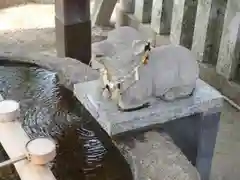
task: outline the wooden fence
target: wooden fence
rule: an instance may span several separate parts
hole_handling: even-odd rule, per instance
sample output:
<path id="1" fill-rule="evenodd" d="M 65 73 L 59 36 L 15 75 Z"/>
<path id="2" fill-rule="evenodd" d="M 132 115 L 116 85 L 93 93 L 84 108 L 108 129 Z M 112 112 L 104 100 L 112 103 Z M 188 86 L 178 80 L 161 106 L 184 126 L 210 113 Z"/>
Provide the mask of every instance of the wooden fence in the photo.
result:
<path id="1" fill-rule="evenodd" d="M 215 68 L 217 73 L 225 77 L 227 80 L 240 81 L 240 67 L 239 69 L 240 61 L 240 0 L 120 0 L 119 5 L 121 11 L 135 17 L 141 23 L 149 25 L 155 33 L 160 34 L 169 35 L 172 44 L 180 44 L 192 50 L 196 55 L 200 62 L 213 65 Z M 108 8 L 113 8 L 107 5 L 107 0 L 102 0 L 105 1 Z M 117 0 L 108 0 L 112 2 Z"/>

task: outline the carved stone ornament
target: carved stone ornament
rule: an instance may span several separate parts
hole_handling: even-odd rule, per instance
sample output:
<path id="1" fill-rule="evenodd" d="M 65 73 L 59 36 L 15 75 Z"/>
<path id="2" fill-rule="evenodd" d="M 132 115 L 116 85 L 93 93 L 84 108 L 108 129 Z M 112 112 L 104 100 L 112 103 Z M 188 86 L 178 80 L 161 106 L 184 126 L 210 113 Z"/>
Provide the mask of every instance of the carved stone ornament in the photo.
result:
<path id="1" fill-rule="evenodd" d="M 147 106 L 152 98 L 157 98 L 167 101 L 172 101 L 181 98 L 186 98 L 192 94 L 196 85 L 196 81 L 199 77 L 199 68 L 196 59 L 190 50 L 179 45 L 166 45 L 155 48 L 151 47 L 150 43 L 143 39 L 140 33 L 131 27 L 120 27 L 108 33 L 108 37 L 106 40 L 93 44 L 93 52 L 97 58 L 94 58 L 95 64 L 93 67 L 97 64 L 100 69 L 103 96 L 116 102 L 120 109 L 126 111 L 135 110 Z"/>

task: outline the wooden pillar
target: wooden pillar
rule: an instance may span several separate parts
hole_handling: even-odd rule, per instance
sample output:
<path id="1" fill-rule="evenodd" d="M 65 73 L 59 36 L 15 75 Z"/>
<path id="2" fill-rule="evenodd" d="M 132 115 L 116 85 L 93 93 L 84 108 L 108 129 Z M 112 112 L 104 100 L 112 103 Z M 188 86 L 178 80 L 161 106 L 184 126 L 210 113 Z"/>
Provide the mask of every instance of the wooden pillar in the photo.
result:
<path id="1" fill-rule="evenodd" d="M 193 52 L 197 55 L 198 60 L 204 62 L 208 63 L 213 64 L 215 65 L 217 61 L 220 43 L 222 32 L 225 12 L 227 1 L 223 0 L 202 0 L 198 2 L 198 7 L 196 19 L 195 28 L 192 47 Z"/>
<path id="2" fill-rule="evenodd" d="M 240 1 L 238 0 L 229 0 L 227 6 L 225 16 L 224 24 L 221 42 L 220 45 L 219 55 L 216 68 L 218 73 L 222 75 L 226 78 L 230 80 L 234 79 L 236 78 L 236 74 L 240 64 Z"/>
<path id="3" fill-rule="evenodd" d="M 171 28 L 170 39 L 172 44 L 180 44 L 188 48 L 191 48 L 192 42 L 192 36 L 193 38 L 195 20 L 197 8 L 197 3 L 199 3 L 195 0 L 174 0 L 173 6 L 173 10 Z"/>
<path id="4" fill-rule="evenodd" d="M 95 0 L 93 9 L 92 18 L 92 23 L 93 25 L 108 26 L 110 23 L 111 16 L 114 10 L 115 6 L 117 2 L 117 0 Z"/>
<path id="5" fill-rule="evenodd" d="M 159 34 L 170 34 L 171 25 L 172 17 L 173 4 L 173 0 L 153 0 L 152 18 L 151 22 L 151 26 L 154 31 Z"/>
<path id="6" fill-rule="evenodd" d="M 115 27 L 126 26 L 130 25 L 128 23 L 128 18 L 127 14 L 130 14 L 134 13 L 135 3 L 135 1 L 133 0 L 120 0 L 118 6 L 116 6 L 116 22 Z"/>
<path id="7" fill-rule="evenodd" d="M 135 7 L 134 14 L 137 19 L 142 23 L 150 23 L 151 19 L 152 6 L 153 0 L 136 0 L 135 3 Z"/>
<path id="8" fill-rule="evenodd" d="M 134 13 L 135 5 L 135 0 L 121 0 L 119 1 L 120 7 L 124 12 L 129 13 Z"/>
<path id="9" fill-rule="evenodd" d="M 59 57 L 69 57 L 77 59 L 86 64 L 88 64 L 91 58 L 91 31 L 90 8 L 90 0 L 55 0 L 55 15 L 56 37 L 56 41 L 57 53 Z"/>

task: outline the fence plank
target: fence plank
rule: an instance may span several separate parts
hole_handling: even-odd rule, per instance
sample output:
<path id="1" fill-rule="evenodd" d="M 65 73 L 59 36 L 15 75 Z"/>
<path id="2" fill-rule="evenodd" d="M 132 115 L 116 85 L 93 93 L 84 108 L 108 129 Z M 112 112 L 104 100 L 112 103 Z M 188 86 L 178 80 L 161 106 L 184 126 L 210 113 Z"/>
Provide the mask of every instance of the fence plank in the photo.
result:
<path id="1" fill-rule="evenodd" d="M 188 48 L 191 48 L 194 29 L 195 20 L 197 8 L 197 1 L 195 0 L 174 0 L 173 7 L 172 21 L 171 28 L 170 39 L 173 44 L 180 44 Z"/>
<path id="2" fill-rule="evenodd" d="M 116 9 L 116 22 L 115 27 L 124 26 L 128 26 L 127 14 L 132 14 L 134 12 L 135 4 L 135 0 L 120 0 L 119 4 L 117 4 Z"/>
<path id="3" fill-rule="evenodd" d="M 119 3 L 120 6 L 119 6 L 121 9 L 122 10 L 126 13 L 134 13 L 135 4 L 135 0 L 120 0 Z"/>
<path id="4" fill-rule="evenodd" d="M 145 23 L 150 23 L 151 19 L 152 6 L 153 0 L 136 0 L 135 3 L 135 7 L 134 14 L 135 16 L 140 22 Z"/>
<path id="5" fill-rule="evenodd" d="M 154 31 L 159 34 L 170 34 L 171 25 L 172 17 L 173 4 L 173 0 L 154 0 L 153 2 L 152 17 L 151 22 L 151 26 Z"/>
<path id="6" fill-rule="evenodd" d="M 240 1 L 238 0 L 229 0 L 227 6 L 226 13 L 223 31 L 222 38 L 220 46 L 219 56 L 217 64 L 217 72 L 225 77 L 230 80 L 235 78 L 238 64 L 239 66 L 240 56 L 240 46 L 239 48 L 240 40 Z"/>
<path id="7" fill-rule="evenodd" d="M 95 0 L 94 3 L 93 11 L 92 16 L 92 25 L 100 25 L 105 26 L 109 25 L 112 13 L 113 13 L 115 6 L 117 2 L 117 0 Z"/>
<path id="8" fill-rule="evenodd" d="M 226 7 L 227 2 L 224 0 L 200 0 L 198 4 L 198 7 L 196 19 L 195 28 L 192 47 L 193 52 L 196 54 L 199 61 L 210 63 L 215 65 L 217 61 L 222 32 Z"/>
<path id="9" fill-rule="evenodd" d="M 203 60 L 205 45 L 205 43 L 207 39 L 207 31 L 210 18 L 210 14 L 212 2 L 214 0 L 200 0 L 198 4 L 196 20 L 196 21 L 194 34 L 192 47 L 193 53 L 194 51 L 197 56 L 198 60 L 201 61 Z"/>

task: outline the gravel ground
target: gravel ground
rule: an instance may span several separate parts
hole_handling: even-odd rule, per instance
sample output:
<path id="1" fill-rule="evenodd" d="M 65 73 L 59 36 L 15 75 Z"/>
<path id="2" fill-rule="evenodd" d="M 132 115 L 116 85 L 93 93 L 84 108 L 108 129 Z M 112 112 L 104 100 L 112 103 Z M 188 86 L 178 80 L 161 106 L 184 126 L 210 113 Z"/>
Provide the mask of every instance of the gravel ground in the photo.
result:
<path id="1" fill-rule="evenodd" d="M 53 5 L 30 4 L 17 7 L 14 7 L 0 10 L 0 48 L 6 52 L 14 50 L 17 51 L 25 50 L 44 53 L 56 54 L 55 46 L 54 23 L 54 9 Z M 212 180 L 239 180 L 240 174 L 239 168 L 240 166 L 240 158 L 238 155 L 240 151 L 240 112 L 238 112 L 228 104 L 224 104 L 219 133 L 217 141 L 215 155 L 212 170 Z M 95 27 L 93 30 L 93 41 L 98 41 L 104 36 L 106 36 L 107 29 L 103 31 L 101 28 Z"/>

